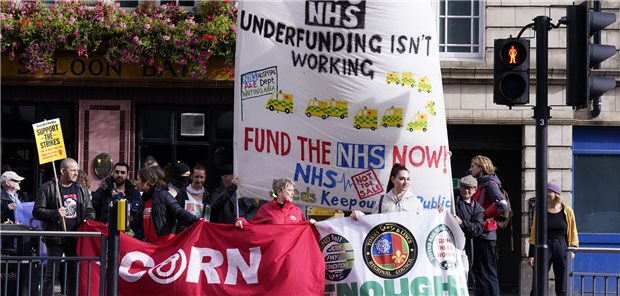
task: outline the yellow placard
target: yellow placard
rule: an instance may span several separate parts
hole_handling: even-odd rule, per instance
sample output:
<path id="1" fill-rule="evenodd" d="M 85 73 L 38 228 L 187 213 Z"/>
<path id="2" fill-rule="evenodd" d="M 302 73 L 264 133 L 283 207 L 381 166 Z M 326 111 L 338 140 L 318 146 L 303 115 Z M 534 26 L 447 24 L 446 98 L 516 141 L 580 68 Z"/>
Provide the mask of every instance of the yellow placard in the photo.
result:
<path id="1" fill-rule="evenodd" d="M 66 158 L 66 152 L 61 127 L 60 120 L 57 118 L 33 124 L 34 133 L 39 157 L 39 163 L 42 164 Z"/>
<path id="2" fill-rule="evenodd" d="M 328 209 L 316 207 L 313 207 L 309 209 L 310 211 L 309 215 L 314 216 L 332 216 L 335 214 L 335 210 L 333 209 Z"/>

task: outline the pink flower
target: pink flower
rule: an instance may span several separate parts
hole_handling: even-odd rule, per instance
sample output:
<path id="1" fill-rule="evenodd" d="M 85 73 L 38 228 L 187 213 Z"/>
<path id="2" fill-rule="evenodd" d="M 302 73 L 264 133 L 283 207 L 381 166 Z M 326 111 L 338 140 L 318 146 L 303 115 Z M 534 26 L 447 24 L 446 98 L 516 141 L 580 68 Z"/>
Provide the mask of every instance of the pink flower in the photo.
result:
<path id="1" fill-rule="evenodd" d="M 190 37 L 191 37 L 193 33 L 189 30 L 185 30 L 185 36 Z"/>
<path id="2" fill-rule="evenodd" d="M 149 30 L 151 28 L 149 24 L 144 24 L 144 28 L 145 30 Z"/>
<path id="3" fill-rule="evenodd" d="M 231 26 L 231 30 L 234 32 L 237 32 L 237 28 L 236 24 L 234 24 Z"/>
<path id="4" fill-rule="evenodd" d="M 171 29 L 175 28 L 175 25 L 174 24 L 170 24 L 169 27 L 169 29 Z"/>
<path id="5" fill-rule="evenodd" d="M 162 38 L 164 41 L 169 41 L 170 39 L 170 37 L 166 35 L 163 35 Z"/>
<path id="6" fill-rule="evenodd" d="M 72 16 L 70 16 L 69 21 L 68 19 L 69 24 L 74 24 L 75 22 L 75 18 Z"/>
<path id="7" fill-rule="evenodd" d="M 120 23 L 119 26 L 120 28 L 125 29 L 126 28 L 126 24 L 124 23 Z"/>

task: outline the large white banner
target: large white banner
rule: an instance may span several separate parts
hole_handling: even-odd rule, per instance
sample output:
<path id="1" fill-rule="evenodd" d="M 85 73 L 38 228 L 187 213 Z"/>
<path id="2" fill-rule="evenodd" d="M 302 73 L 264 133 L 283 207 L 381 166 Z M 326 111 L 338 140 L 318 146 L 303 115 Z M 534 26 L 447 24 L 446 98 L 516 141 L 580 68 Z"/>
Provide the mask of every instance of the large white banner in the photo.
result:
<path id="1" fill-rule="evenodd" d="M 393 163 L 401 163 L 410 170 L 413 188 L 428 209 L 440 204 L 450 208 L 451 175 L 442 85 L 438 55 L 438 36 L 436 32 L 435 15 L 430 1 L 346 1 L 285 0 L 281 1 L 240 1 L 238 10 L 235 89 L 235 172 L 241 180 L 240 196 L 268 199 L 273 178 L 290 177 L 296 181 L 296 204 L 337 209 L 370 211 L 385 190 Z"/>
<path id="2" fill-rule="evenodd" d="M 323 221 L 315 224 L 320 234 L 319 245 L 325 258 L 326 270 L 325 295 L 468 295 L 467 283 L 461 259 L 465 242 L 463 233 L 452 216 L 448 214 L 425 210 L 420 213 L 402 212 L 384 214 L 366 215 L 355 221 L 348 217 Z"/>

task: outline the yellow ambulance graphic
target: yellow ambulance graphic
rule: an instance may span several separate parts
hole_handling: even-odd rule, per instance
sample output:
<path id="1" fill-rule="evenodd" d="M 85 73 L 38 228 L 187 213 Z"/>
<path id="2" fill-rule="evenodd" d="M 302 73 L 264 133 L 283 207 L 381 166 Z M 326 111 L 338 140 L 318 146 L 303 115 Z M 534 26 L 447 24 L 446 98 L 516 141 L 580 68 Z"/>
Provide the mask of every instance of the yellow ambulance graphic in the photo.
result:
<path id="1" fill-rule="evenodd" d="M 428 131 L 427 130 L 428 122 L 427 114 L 418 112 L 414 116 L 414 117 L 413 121 L 409 122 L 406 128 L 408 130 L 411 132 L 419 130 L 421 130 L 424 132 Z"/>
<path id="2" fill-rule="evenodd" d="M 436 115 L 435 106 L 435 102 L 431 100 L 432 101 L 427 101 L 426 106 L 426 110 L 431 116 L 435 116 Z"/>
<path id="3" fill-rule="evenodd" d="M 323 119 L 325 119 L 329 116 L 327 112 L 327 102 L 326 102 L 315 98 L 308 101 L 308 104 L 306 109 L 305 114 L 309 117 L 313 116 L 320 117 Z"/>
<path id="4" fill-rule="evenodd" d="M 365 128 L 369 128 L 374 131 L 378 126 L 377 122 L 378 120 L 377 113 L 377 109 L 369 109 L 366 107 L 363 109 L 358 110 L 354 118 L 354 124 L 353 126 L 357 129 Z"/>
<path id="5" fill-rule="evenodd" d="M 269 109 L 271 111 L 279 111 L 287 113 L 285 114 L 293 113 L 293 95 L 291 94 L 284 93 L 281 91 L 277 92 L 273 92 L 271 98 L 267 101 L 266 109 Z"/>
<path id="6" fill-rule="evenodd" d="M 399 74 L 395 72 L 388 72 L 387 75 L 386 80 L 387 84 L 393 83 L 397 85 L 401 83 L 400 82 Z"/>
<path id="7" fill-rule="evenodd" d="M 389 126 L 393 127 L 394 126 L 398 128 L 402 126 L 403 122 L 403 118 L 402 116 L 403 112 L 403 108 L 396 108 L 392 106 L 391 108 L 386 109 L 386 110 L 382 118 L 381 125 L 382 126 L 386 128 Z"/>
<path id="8" fill-rule="evenodd" d="M 414 87 L 416 86 L 415 78 L 414 78 L 412 73 L 410 72 L 404 72 L 406 73 L 402 73 L 402 77 L 401 84 L 403 86 L 407 86 L 407 85 L 413 88 Z"/>
<path id="9" fill-rule="evenodd" d="M 430 80 L 426 77 L 422 77 L 424 78 L 420 78 L 418 84 L 418 91 L 421 92 L 425 92 L 429 93 L 432 92 L 432 87 L 430 83 Z"/>
<path id="10" fill-rule="evenodd" d="M 332 98 L 328 103 L 327 108 L 327 112 L 328 116 L 333 117 L 338 117 L 342 119 L 347 118 L 348 118 L 348 103 L 345 101 L 336 100 Z"/>

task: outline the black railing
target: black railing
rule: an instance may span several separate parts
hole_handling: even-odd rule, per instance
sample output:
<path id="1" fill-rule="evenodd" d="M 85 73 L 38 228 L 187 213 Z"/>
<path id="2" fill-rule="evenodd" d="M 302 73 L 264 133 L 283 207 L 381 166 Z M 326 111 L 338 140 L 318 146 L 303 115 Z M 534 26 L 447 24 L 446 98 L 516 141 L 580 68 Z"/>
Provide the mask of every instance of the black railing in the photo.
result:
<path id="1" fill-rule="evenodd" d="M 43 283 L 46 270 L 51 268 L 54 275 L 56 266 L 60 268 L 64 267 L 64 272 L 59 275 L 63 279 L 60 283 L 60 289 L 66 294 L 72 294 L 77 295 L 79 291 L 80 263 L 84 261 L 88 262 L 88 268 L 87 272 L 88 279 L 86 291 L 90 291 L 91 280 L 91 264 L 100 264 L 100 274 L 104 275 L 107 263 L 106 258 L 106 237 L 97 232 L 30 231 L 26 230 L 12 230 L 8 231 L 0 230 L 0 236 L 5 246 L 8 241 L 18 246 L 14 250 L 2 249 L 2 255 L 0 259 L 0 271 L 1 275 L 0 294 L 8 296 L 37 295 L 43 295 Z M 101 239 L 101 255 L 94 257 L 64 257 L 40 255 L 38 245 L 42 237 L 95 237 Z M 76 280 L 76 290 L 71 293 L 67 293 L 68 263 L 77 260 Z M 105 276 L 100 276 L 99 281 L 99 295 L 105 295 Z M 24 243 L 23 238 L 34 238 L 35 244 Z M 50 264 L 57 261 L 59 264 Z"/>

